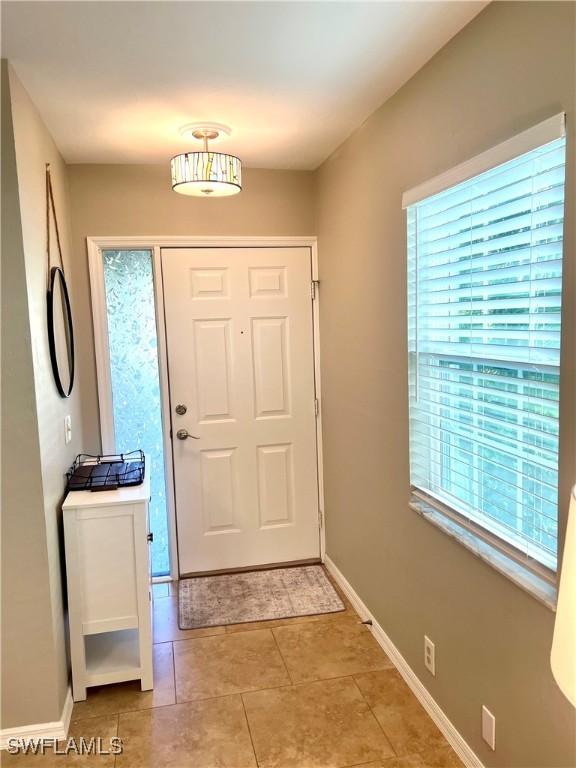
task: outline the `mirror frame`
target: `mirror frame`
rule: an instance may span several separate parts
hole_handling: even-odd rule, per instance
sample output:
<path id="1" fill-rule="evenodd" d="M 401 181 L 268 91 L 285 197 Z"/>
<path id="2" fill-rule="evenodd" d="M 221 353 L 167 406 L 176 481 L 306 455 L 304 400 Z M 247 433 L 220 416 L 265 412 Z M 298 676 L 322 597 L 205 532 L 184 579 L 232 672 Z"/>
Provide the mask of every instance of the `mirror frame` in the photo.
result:
<path id="1" fill-rule="evenodd" d="M 49 287 L 47 294 L 47 325 L 51 365 L 56 386 L 61 397 L 68 398 L 72 391 L 74 382 L 75 362 L 73 324 L 69 296 L 65 277 L 61 267 L 51 267 Z M 54 330 L 54 290 L 57 280 L 59 280 L 64 300 L 64 321 L 67 326 L 68 334 L 68 354 L 70 362 L 70 379 L 67 391 L 63 387 L 58 366 Z"/>

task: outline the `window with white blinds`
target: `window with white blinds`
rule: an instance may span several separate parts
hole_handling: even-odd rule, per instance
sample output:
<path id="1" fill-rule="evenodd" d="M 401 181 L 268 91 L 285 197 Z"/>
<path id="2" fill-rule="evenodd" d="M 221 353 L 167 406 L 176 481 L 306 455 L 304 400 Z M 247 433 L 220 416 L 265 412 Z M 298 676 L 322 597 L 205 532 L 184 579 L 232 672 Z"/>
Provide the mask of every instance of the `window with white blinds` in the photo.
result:
<path id="1" fill-rule="evenodd" d="M 565 156 L 565 137 L 560 137 L 407 206 L 408 248 L 411 484 L 432 501 L 436 500 L 551 570 L 556 569 L 560 350 Z"/>

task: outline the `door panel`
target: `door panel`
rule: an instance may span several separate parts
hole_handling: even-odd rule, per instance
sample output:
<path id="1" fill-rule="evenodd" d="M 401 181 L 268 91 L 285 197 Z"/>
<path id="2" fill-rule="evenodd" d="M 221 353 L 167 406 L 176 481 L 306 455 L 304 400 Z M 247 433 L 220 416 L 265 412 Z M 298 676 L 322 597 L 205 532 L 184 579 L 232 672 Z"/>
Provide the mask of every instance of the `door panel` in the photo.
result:
<path id="1" fill-rule="evenodd" d="M 276 318 L 252 318 L 252 356 L 254 363 L 255 418 L 286 416 L 290 415 L 289 403 L 290 399 L 290 378 L 288 370 L 287 347 L 288 343 L 287 334 L 288 317 L 280 317 Z"/>
<path id="2" fill-rule="evenodd" d="M 174 465 L 180 572 L 189 573 L 319 557 L 318 499 L 312 307 L 310 290 L 311 260 L 309 248 L 180 248 L 162 250 L 169 376 L 172 413 Z M 176 431 L 184 429 L 199 439 L 176 440 Z M 175 413 L 176 404 L 186 405 L 185 415 Z"/>
<path id="3" fill-rule="evenodd" d="M 258 471 L 260 528 L 281 525 L 293 525 L 293 499 L 294 495 L 292 461 L 292 447 L 289 443 L 283 445 L 258 446 Z"/>
<path id="4" fill-rule="evenodd" d="M 203 513 L 204 533 L 212 533 L 226 531 L 238 531 L 236 519 L 237 494 L 235 490 L 235 448 L 222 450 L 200 450 L 201 471 L 200 475 L 201 485 L 201 506 Z"/>
<path id="5" fill-rule="evenodd" d="M 193 324 L 193 328 L 198 419 L 200 423 L 209 423 L 215 420 L 232 419 L 231 396 L 232 392 L 231 371 L 231 319 L 220 320 L 196 320 Z"/>

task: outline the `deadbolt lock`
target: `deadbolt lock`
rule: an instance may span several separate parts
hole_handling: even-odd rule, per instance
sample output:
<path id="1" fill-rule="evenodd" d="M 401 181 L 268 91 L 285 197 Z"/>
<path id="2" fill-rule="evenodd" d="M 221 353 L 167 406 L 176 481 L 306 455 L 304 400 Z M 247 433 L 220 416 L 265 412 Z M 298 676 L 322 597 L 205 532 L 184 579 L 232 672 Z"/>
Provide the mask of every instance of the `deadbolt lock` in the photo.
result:
<path id="1" fill-rule="evenodd" d="M 183 404 L 178 404 L 175 409 L 176 413 L 179 415 L 184 415 L 187 411 L 187 406 Z"/>

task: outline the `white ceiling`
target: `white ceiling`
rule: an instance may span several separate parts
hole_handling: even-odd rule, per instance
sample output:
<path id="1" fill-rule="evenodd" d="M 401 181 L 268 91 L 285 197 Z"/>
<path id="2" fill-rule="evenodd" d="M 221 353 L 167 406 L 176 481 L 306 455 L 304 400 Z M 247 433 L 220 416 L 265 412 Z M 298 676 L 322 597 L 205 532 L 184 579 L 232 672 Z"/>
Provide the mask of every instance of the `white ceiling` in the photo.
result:
<path id="1" fill-rule="evenodd" d="M 50 2 L 2 2 L 3 56 L 9 59 L 37 106 L 66 160 L 72 163 L 157 163 L 192 146 L 178 133 L 181 125 L 194 121 L 214 121 L 230 125 L 234 132 L 218 148 L 238 154 L 249 167 L 314 169 L 376 109 L 488 3 L 482 2 L 229 2 Z"/>

